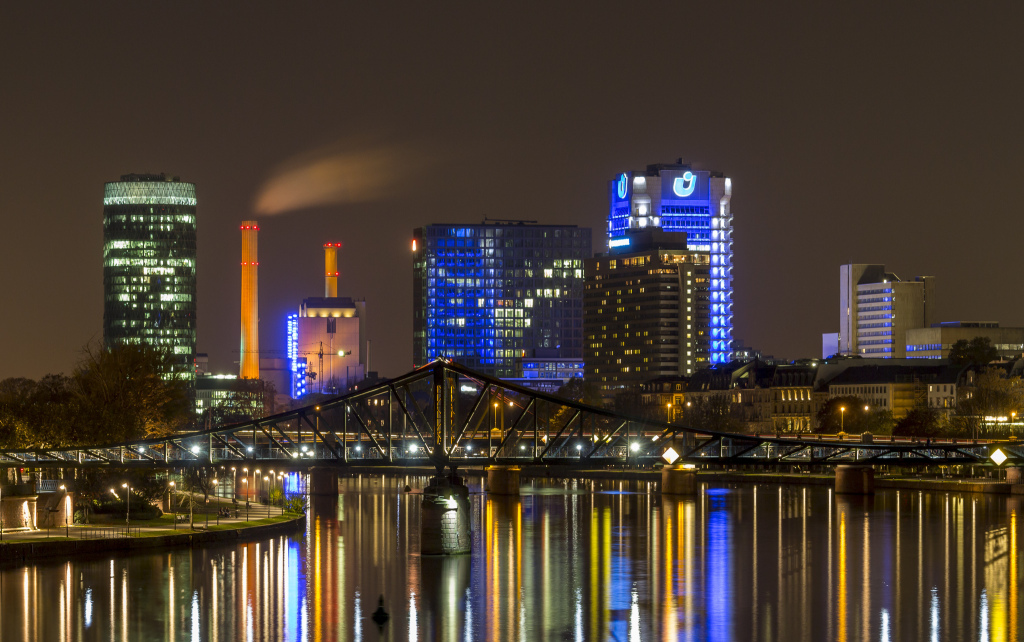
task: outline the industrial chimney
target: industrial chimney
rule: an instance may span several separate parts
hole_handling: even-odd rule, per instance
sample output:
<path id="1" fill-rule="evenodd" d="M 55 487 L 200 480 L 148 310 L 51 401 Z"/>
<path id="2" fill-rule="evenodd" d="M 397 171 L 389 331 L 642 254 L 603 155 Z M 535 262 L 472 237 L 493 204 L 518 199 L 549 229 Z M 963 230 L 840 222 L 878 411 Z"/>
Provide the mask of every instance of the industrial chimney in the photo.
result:
<path id="1" fill-rule="evenodd" d="M 241 226 L 242 236 L 241 293 L 240 379 L 259 379 L 258 296 L 257 271 L 258 267 L 257 238 L 259 228 L 256 221 L 243 221 Z"/>
<path id="2" fill-rule="evenodd" d="M 337 267 L 337 249 L 341 247 L 340 243 L 333 244 L 329 243 L 324 245 L 325 259 L 325 297 L 332 298 L 337 297 L 337 282 L 339 274 Z"/>

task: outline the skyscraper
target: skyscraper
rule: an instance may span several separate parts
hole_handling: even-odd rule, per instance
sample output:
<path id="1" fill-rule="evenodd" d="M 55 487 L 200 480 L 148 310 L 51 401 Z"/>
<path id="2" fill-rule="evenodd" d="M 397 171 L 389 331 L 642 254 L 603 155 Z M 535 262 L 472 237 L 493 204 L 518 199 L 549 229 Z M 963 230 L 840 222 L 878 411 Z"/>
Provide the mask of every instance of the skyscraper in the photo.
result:
<path id="1" fill-rule="evenodd" d="M 591 230 L 570 225 L 539 225 L 529 221 L 486 221 L 480 224 L 433 224 L 415 230 L 413 240 L 414 267 L 413 280 L 414 341 L 413 362 L 419 366 L 439 357 L 446 357 L 482 373 L 509 378 L 522 377 L 523 358 L 583 359 L 583 261 L 591 256 Z"/>
<path id="2" fill-rule="evenodd" d="M 709 253 L 709 299 L 710 364 L 729 362 L 732 357 L 733 317 L 731 180 L 719 172 L 694 170 L 680 159 L 675 164 L 649 164 L 644 171 L 623 172 L 609 183 L 609 208 L 608 225 L 609 249 L 628 246 L 627 233 L 631 230 L 658 228 L 666 232 L 685 232 L 688 250 Z"/>
<path id="3" fill-rule="evenodd" d="M 688 376 L 708 365 L 710 348 L 709 326 L 709 252 L 689 250 L 686 234 L 649 228 L 627 230 L 621 238 L 627 241 L 586 261 L 586 287 L 584 300 L 585 378 L 607 393 L 662 377 Z"/>
<path id="4" fill-rule="evenodd" d="M 906 357 L 907 333 L 908 329 L 929 327 L 935 320 L 934 277 L 920 276 L 906 282 L 880 264 L 846 264 L 840 266 L 840 329 L 838 334 L 823 334 L 823 357 L 839 354 L 879 358 L 902 358 Z"/>
<path id="5" fill-rule="evenodd" d="M 194 185 L 165 174 L 129 174 L 121 177 L 120 181 L 106 183 L 104 193 L 104 313 L 103 336 L 105 344 L 142 343 L 168 349 L 174 354 L 174 373 L 192 379 L 196 349 L 196 198 Z"/>

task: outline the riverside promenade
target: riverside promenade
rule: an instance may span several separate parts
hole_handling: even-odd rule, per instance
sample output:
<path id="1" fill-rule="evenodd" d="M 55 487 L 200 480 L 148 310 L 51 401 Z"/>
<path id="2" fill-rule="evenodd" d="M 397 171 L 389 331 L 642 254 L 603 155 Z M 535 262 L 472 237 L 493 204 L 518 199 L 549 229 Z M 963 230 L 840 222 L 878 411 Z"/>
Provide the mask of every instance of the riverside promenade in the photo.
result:
<path id="1" fill-rule="evenodd" d="M 16 563 L 39 558 L 67 557 L 96 553 L 123 552 L 146 549 L 192 546 L 222 541 L 252 539 L 295 530 L 305 524 L 305 515 L 262 504 L 252 504 L 247 512 L 244 507 L 239 510 L 238 516 L 220 517 L 205 514 L 195 515 L 194 525 L 187 520 L 176 522 L 174 514 L 166 514 L 160 518 L 130 523 L 80 524 L 31 530 L 24 529 L 4 531 L 0 543 L 0 564 Z"/>

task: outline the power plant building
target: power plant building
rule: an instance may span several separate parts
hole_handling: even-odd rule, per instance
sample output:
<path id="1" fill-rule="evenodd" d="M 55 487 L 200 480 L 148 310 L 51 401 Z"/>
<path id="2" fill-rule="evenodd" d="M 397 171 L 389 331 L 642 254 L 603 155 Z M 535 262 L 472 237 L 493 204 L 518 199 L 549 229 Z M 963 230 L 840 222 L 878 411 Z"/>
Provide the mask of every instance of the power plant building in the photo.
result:
<path id="1" fill-rule="evenodd" d="M 296 399 L 313 392 L 329 394 L 343 393 L 365 378 L 368 370 L 369 346 L 366 330 L 366 301 L 338 296 L 337 283 L 339 275 L 337 268 L 337 254 L 340 244 L 329 243 L 324 245 L 325 267 L 325 296 L 304 299 L 297 314 L 289 315 L 287 319 L 287 352 L 291 373 L 291 396 Z"/>
<path id="2" fill-rule="evenodd" d="M 584 262 L 592 253 L 591 229 L 568 225 L 540 225 L 530 221 L 485 221 L 479 224 L 433 224 L 414 230 L 412 246 L 413 256 L 413 362 L 417 367 L 441 356 L 483 373 L 504 378 L 523 378 L 523 362 L 533 359 L 580 360 L 583 356 L 583 306 Z"/>
<path id="3" fill-rule="evenodd" d="M 103 254 L 104 296 L 103 338 L 105 345 L 141 343 L 169 350 L 174 355 L 173 371 L 176 376 L 193 379 L 196 353 L 196 247 L 197 232 L 195 185 L 165 174 L 126 174 L 119 181 L 106 183 L 104 191 L 104 239 Z"/>

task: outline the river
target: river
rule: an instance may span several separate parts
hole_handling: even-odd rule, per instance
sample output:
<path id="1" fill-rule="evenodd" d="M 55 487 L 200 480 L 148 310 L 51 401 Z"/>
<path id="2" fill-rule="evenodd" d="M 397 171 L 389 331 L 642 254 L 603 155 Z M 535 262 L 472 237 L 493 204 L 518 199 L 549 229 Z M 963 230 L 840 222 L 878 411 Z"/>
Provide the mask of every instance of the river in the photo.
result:
<path id="1" fill-rule="evenodd" d="M 837 497 L 829 488 L 776 485 L 705 485 L 696 498 L 663 498 L 650 483 L 579 480 L 526 480 L 520 498 L 487 497 L 471 478 L 473 555 L 443 558 L 419 556 L 420 494 L 402 492 L 406 483 L 420 489 L 426 479 L 365 476 L 343 478 L 339 498 L 317 498 L 310 507 L 305 532 L 242 543 L 6 567 L 0 570 L 0 630 L 3 640 L 214 640 L 764 640 L 1019 640 L 1022 605 L 1018 536 L 1024 500 L 1008 496 L 884 490 L 871 497 Z M 381 596 L 391 619 L 381 628 L 370 618 Z"/>

